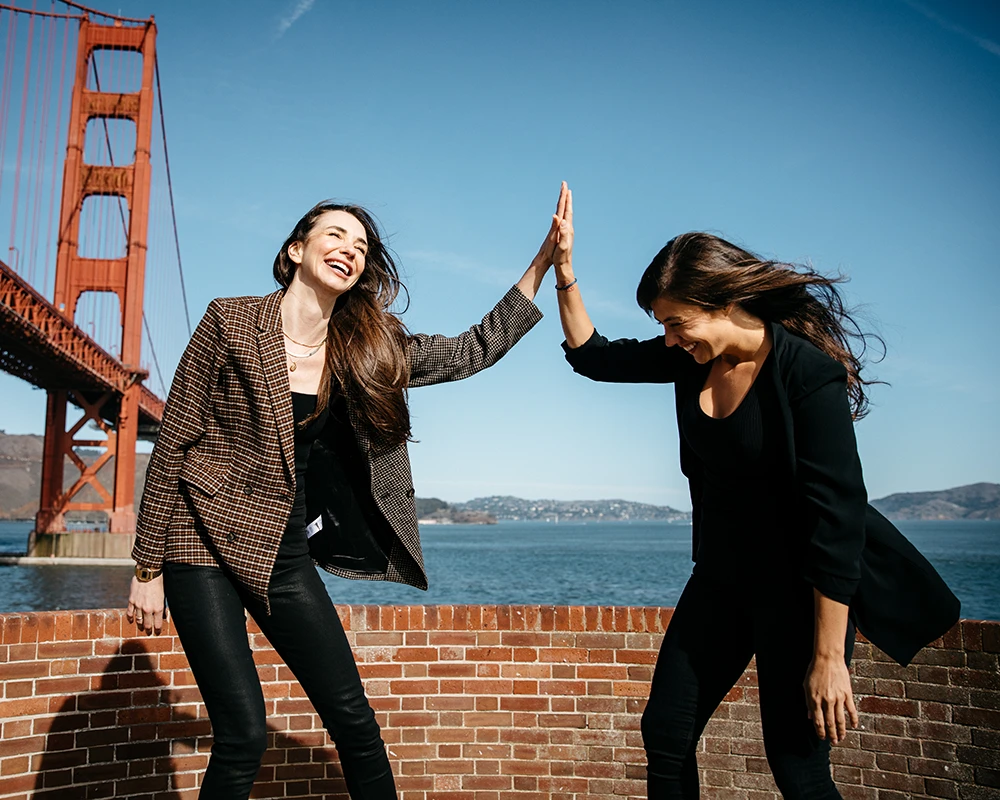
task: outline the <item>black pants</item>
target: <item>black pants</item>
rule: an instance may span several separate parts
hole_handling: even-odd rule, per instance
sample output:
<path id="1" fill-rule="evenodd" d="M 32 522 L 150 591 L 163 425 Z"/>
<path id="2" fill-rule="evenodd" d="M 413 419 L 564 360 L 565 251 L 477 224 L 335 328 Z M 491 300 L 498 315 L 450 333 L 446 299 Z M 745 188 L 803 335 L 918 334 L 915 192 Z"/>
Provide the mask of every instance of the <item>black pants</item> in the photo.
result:
<path id="1" fill-rule="evenodd" d="M 841 798 L 830 776 L 829 742 L 817 738 L 807 714 L 803 684 L 813 650 L 814 610 L 812 587 L 802 582 L 791 585 L 769 585 L 750 594 L 750 590 L 693 574 L 678 603 L 661 646 L 641 727 L 648 761 L 648 798 L 699 798 L 699 783 L 696 750 L 699 738 L 713 712 L 740 677 L 755 654 L 765 753 L 777 785 L 784 798 Z M 846 655 L 849 663 L 854 637 L 853 624 L 848 626 Z"/>
<path id="2" fill-rule="evenodd" d="M 267 728 L 262 690 L 248 642 L 244 608 L 251 614 L 263 633 L 299 681 L 337 747 L 348 790 L 354 800 L 396 798 L 395 785 L 378 724 L 368 702 L 340 619 L 314 566 L 306 559 L 277 564 L 272 575 L 269 591 L 271 614 L 222 569 L 171 563 L 165 564 L 165 589 L 172 618 L 212 722 L 214 742 L 199 796 L 213 800 L 248 799 L 267 744 Z"/>

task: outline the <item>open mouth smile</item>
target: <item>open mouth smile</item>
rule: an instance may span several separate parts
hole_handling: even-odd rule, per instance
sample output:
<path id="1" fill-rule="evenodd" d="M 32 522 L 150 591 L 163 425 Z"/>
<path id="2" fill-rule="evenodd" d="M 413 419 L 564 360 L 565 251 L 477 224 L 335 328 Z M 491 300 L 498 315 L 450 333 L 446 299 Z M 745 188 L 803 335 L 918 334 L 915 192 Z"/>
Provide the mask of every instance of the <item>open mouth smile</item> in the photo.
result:
<path id="1" fill-rule="evenodd" d="M 341 274 L 346 277 L 350 277 L 353 271 L 350 265 L 344 263 L 344 262 L 334 259 L 328 259 L 324 262 L 330 267 Z"/>

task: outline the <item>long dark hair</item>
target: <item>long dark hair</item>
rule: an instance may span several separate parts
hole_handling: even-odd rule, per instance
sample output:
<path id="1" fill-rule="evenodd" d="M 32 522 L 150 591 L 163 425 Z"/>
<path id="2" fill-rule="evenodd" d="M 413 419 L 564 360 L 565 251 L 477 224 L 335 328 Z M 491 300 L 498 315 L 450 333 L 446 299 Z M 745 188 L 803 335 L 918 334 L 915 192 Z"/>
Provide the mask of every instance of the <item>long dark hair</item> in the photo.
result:
<path id="1" fill-rule="evenodd" d="M 317 415 L 328 405 L 333 379 L 361 413 L 373 442 L 383 445 L 401 444 L 409 439 L 411 430 L 406 394 L 409 375 L 405 359 L 406 329 L 399 317 L 390 310 L 400 292 L 406 292 L 391 254 L 385 245 L 377 222 L 372 214 L 360 206 L 324 201 L 313 207 L 299 220 L 274 259 L 273 278 L 284 288 L 289 287 L 298 265 L 288 256 L 288 249 L 295 242 L 305 242 L 319 218 L 328 211 L 344 211 L 355 217 L 365 229 L 368 245 L 363 272 L 355 285 L 339 297 L 329 323 L 325 366 L 317 400 Z"/>
<path id="2" fill-rule="evenodd" d="M 636 294 L 638 305 L 651 315 L 653 302 L 663 294 L 676 301 L 715 311 L 736 303 L 751 314 L 765 320 L 779 323 L 791 332 L 804 338 L 844 366 L 848 374 L 848 392 L 854 419 L 861 419 L 867 412 L 869 403 L 865 387 L 879 381 L 861 377 L 869 337 L 878 342 L 884 352 L 884 343 L 878 335 L 862 331 L 835 285 L 846 280 L 843 276 L 827 277 L 810 268 L 763 259 L 714 235 L 692 231 L 675 237 L 653 259 L 640 280 Z"/>

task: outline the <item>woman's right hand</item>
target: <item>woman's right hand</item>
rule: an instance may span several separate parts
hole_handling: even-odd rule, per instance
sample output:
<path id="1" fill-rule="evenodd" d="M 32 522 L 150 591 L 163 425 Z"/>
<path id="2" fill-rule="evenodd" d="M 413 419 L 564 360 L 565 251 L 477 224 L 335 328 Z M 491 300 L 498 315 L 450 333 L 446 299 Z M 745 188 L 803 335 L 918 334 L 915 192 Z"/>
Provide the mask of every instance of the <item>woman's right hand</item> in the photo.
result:
<path id="1" fill-rule="evenodd" d="M 163 579 L 163 574 L 149 581 L 141 582 L 135 577 L 132 578 L 126 615 L 129 622 L 134 622 L 139 630 L 148 634 L 160 634 L 166 616 L 164 596 Z"/>

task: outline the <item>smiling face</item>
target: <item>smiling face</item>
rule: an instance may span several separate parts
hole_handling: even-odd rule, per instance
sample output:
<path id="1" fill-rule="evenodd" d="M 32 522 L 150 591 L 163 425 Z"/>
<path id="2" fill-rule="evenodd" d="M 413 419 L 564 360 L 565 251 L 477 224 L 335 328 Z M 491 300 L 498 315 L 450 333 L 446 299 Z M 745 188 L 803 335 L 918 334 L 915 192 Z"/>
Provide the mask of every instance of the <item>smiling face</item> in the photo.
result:
<path id="1" fill-rule="evenodd" d="M 289 259 L 297 265 L 293 279 L 320 293 L 337 296 L 349 290 L 360 278 L 365 268 L 365 260 L 369 245 L 364 225 L 353 215 L 343 210 L 328 210 L 318 217 L 303 241 L 295 241 L 288 245 L 287 251 Z"/>
<path id="2" fill-rule="evenodd" d="M 698 306 L 672 300 L 663 294 L 650 303 L 654 318 L 664 327 L 664 339 L 666 346 L 677 346 L 689 353 L 698 363 L 705 364 L 717 357 L 731 351 L 738 342 L 729 309 L 708 310 Z"/>

